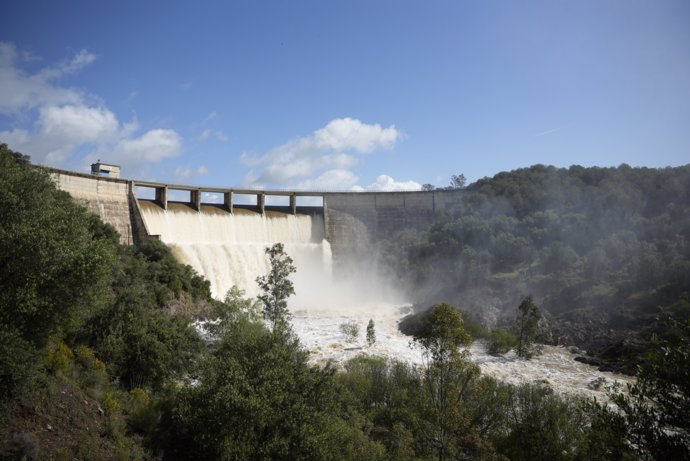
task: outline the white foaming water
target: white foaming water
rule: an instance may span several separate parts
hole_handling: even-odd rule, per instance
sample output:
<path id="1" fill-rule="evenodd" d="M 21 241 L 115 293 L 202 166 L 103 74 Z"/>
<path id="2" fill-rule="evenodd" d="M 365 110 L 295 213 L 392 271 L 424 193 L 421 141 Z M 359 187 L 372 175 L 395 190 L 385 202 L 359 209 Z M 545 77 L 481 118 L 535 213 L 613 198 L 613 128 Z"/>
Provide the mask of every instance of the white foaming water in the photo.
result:
<path id="1" fill-rule="evenodd" d="M 422 363 L 421 351 L 410 345 L 410 337 L 401 334 L 397 327 L 398 320 L 410 311 L 410 307 L 402 308 L 390 305 L 378 305 L 376 309 L 371 309 L 371 316 L 362 311 L 359 315 L 339 316 L 335 315 L 314 317 L 297 313 L 292 321 L 296 332 L 305 346 L 310 351 L 312 363 L 326 363 L 329 359 L 339 364 L 360 354 L 389 357 L 418 365 Z M 484 342 L 476 341 L 470 346 L 471 360 L 480 367 L 483 374 L 513 384 L 536 383 L 547 384 L 559 393 L 580 394 L 606 401 L 606 386 L 632 382 L 633 378 L 623 375 L 599 371 L 594 367 L 574 361 L 574 356 L 564 347 L 544 346 L 542 354 L 530 360 L 519 359 L 512 351 L 504 356 L 495 356 L 487 353 Z M 360 334 L 356 341 L 348 344 L 345 334 L 339 331 L 340 324 L 354 320 L 360 328 Z M 371 347 L 367 347 L 365 335 L 366 325 L 371 317 L 376 323 L 376 343 Z"/>
<path id="2" fill-rule="evenodd" d="M 322 216 L 295 215 L 273 212 L 262 215 L 249 210 L 237 209 L 233 214 L 205 205 L 199 213 L 185 205 L 172 203 L 166 211 L 151 203 L 141 201 L 141 211 L 150 233 L 161 236 L 162 241 L 172 246 L 176 257 L 196 270 L 210 281 L 213 296 L 220 299 L 234 285 L 244 289 L 248 296 L 256 296 L 258 289 L 255 278 L 268 272 L 269 263 L 264 250 L 276 242 L 284 243 L 286 252 L 294 259 L 297 272 L 293 277 L 296 294 L 289 302 L 294 315 L 293 326 L 314 363 L 323 363 L 329 360 L 341 363 L 360 354 L 385 356 L 415 364 L 421 363 L 421 353 L 410 345 L 410 338 L 399 333 L 397 322 L 412 309 L 373 273 L 367 273 L 364 263 L 360 274 L 339 274 L 339 280 L 333 280 L 330 244 L 324 238 L 324 225 Z M 589 389 L 590 383 L 602 378 L 606 383 L 630 381 L 625 376 L 599 372 L 593 367 L 573 361 L 572 355 L 563 348 L 546 346 L 543 354 L 529 361 L 520 360 L 511 354 L 499 358 L 486 353 L 483 344 L 476 342 L 471 347 L 472 357 L 484 373 L 510 383 L 547 382 L 558 392 L 587 394 L 604 398 L 604 388 Z M 355 321 L 360 327 L 359 337 L 351 344 L 339 328 L 340 324 Z M 370 318 L 374 320 L 377 340 L 371 348 L 366 345 L 366 326 Z"/>
<path id="3" fill-rule="evenodd" d="M 211 282 L 211 290 L 214 297 L 222 299 L 227 291 L 234 285 L 244 289 L 248 296 L 256 296 L 258 289 L 256 278 L 267 273 L 269 269 L 269 262 L 265 252 L 266 248 L 277 242 L 283 243 L 286 251 L 293 259 L 298 271 L 294 278 L 296 291 L 306 297 L 310 291 L 309 284 L 320 284 L 331 279 L 331 253 L 329 244 L 324 238 L 322 216 L 295 215 L 273 212 L 263 214 L 237 208 L 233 214 L 206 205 L 203 212 L 198 212 L 182 204 L 169 204 L 169 210 L 164 210 L 148 202 L 141 202 L 141 212 L 151 235 L 160 235 L 161 240 L 171 246 L 176 257 L 193 268 Z M 307 296 L 304 302 L 312 303 Z"/>

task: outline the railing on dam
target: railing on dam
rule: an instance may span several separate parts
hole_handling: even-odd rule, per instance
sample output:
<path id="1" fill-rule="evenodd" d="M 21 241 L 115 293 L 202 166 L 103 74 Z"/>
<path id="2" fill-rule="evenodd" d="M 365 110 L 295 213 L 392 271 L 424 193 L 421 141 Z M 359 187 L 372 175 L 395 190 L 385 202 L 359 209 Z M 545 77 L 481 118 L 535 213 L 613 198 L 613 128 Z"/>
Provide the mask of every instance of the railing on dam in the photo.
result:
<path id="1" fill-rule="evenodd" d="M 256 209 L 263 214 L 266 210 L 267 204 L 267 197 L 289 197 L 289 209 L 292 214 L 297 214 L 297 197 L 312 197 L 321 198 L 322 203 L 325 194 L 316 192 L 296 191 L 264 190 L 224 188 L 170 184 L 147 181 L 135 180 L 131 182 L 134 190 L 141 188 L 154 189 L 154 201 L 164 209 L 168 209 L 168 204 L 171 200 L 170 191 L 185 191 L 189 193 L 188 203 L 194 210 L 201 211 L 203 193 L 221 195 L 223 199 L 221 203 L 211 203 L 220 205 L 228 212 L 233 213 L 236 203 L 236 196 L 256 196 Z"/>

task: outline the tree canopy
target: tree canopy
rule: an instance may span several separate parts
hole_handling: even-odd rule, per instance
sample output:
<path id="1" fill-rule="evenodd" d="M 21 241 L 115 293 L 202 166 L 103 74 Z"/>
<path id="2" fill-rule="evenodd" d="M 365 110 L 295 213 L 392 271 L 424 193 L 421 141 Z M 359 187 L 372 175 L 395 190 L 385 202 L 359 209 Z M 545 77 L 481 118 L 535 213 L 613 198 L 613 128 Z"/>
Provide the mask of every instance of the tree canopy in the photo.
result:
<path id="1" fill-rule="evenodd" d="M 289 321 L 290 315 L 287 301 L 290 296 L 294 294 L 294 285 L 289 276 L 296 271 L 292 258 L 286 254 L 282 243 L 276 243 L 270 247 L 266 248 L 265 252 L 269 259 L 270 267 L 269 271 L 266 275 L 260 276 L 256 280 L 261 291 L 258 298 L 263 304 L 264 308 L 264 317 L 272 327 L 273 330 L 279 329 Z"/>

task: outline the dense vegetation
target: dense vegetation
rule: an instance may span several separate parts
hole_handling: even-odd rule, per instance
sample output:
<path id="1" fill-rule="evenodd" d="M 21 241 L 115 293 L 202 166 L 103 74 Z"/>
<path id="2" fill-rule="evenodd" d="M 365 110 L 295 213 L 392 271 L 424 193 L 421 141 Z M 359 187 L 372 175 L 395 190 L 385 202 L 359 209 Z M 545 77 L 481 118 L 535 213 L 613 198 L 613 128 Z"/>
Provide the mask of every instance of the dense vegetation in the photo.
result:
<path id="1" fill-rule="evenodd" d="M 643 357 L 654 334 L 664 334 L 662 319 L 669 317 L 684 321 L 690 317 L 690 166 L 660 169 L 634 168 L 624 165 L 617 168 L 585 168 L 578 166 L 562 169 L 539 165 L 482 179 L 466 187 L 456 180 L 451 187 L 459 189 L 457 206 L 425 229 L 407 230 L 381 244 L 384 261 L 413 298 L 424 307 L 443 300 L 451 301 L 490 327 L 506 327 L 513 323 L 515 308 L 525 296 L 531 295 L 547 316 L 551 342 L 573 344 L 599 353 L 602 358 L 617 367 L 632 373 Z"/>
<path id="2" fill-rule="evenodd" d="M 595 402 L 558 395 L 543 385 L 510 386 L 481 375 L 464 350 L 477 326 L 468 324 L 458 310 L 444 303 L 435 307 L 420 321 L 413 339 L 424 359 L 420 367 L 376 357 L 359 357 L 346 363 L 343 370 L 312 366 L 291 328 L 283 303 L 292 292 L 288 279 L 293 265 L 277 245 L 269 250 L 273 271 L 261 279 L 262 301 L 247 299 L 236 288 L 221 302 L 211 299 L 208 283 L 187 267 L 177 263 L 166 246 L 154 240 L 137 249 L 119 245 L 115 231 L 55 189 L 46 173 L 27 165 L 27 159 L 1 145 L 0 158 L 0 459 L 222 459 L 309 459 L 378 460 L 483 459 L 487 460 L 688 459 L 690 399 L 688 385 L 690 324 L 679 322 L 665 328 L 674 333 L 659 339 L 658 352 L 651 355 L 630 395 L 615 395 L 621 413 Z M 207 327 L 216 340 L 204 342 L 190 323 L 197 318 L 218 319 Z"/>

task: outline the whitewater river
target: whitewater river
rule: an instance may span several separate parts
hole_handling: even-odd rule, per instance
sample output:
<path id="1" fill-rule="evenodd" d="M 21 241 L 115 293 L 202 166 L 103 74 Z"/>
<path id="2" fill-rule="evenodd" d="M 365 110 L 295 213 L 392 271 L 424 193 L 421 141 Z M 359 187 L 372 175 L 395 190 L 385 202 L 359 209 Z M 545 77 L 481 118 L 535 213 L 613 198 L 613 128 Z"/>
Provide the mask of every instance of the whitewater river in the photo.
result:
<path id="1" fill-rule="evenodd" d="M 377 305 L 357 312 L 349 311 L 347 316 L 340 316 L 327 312 L 295 311 L 292 323 L 295 331 L 310 354 L 311 363 L 324 363 L 329 360 L 340 363 L 361 354 L 384 356 L 416 364 L 421 364 L 421 352 L 410 343 L 411 338 L 399 332 L 396 322 L 410 311 L 409 307 L 396 308 L 389 305 Z M 513 351 L 501 357 L 487 354 L 483 342 L 475 341 L 470 348 L 472 360 L 481 367 L 482 373 L 513 384 L 536 382 L 547 383 L 559 393 L 582 394 L 602 399 L 606 398 L 606 386 L 616 382 L 624 384 L 634 379 L 624 375 L 599 371 L 594 367 L 574 361 L 575 356 L 564 347 L 544 346 L 543 354 L 528 361 L 517 358 Z M 340 331 L 340 325 L 354 320 L 361 329 L 358 338 L 352 343 L 346 341 L 346 335 Z M 366 327 L 370 318 L 374 320 L 376 327 L 376 343 L 368 348 L 366 341 Z M 597 381 L 600 385 L 594 386 Z"/>

